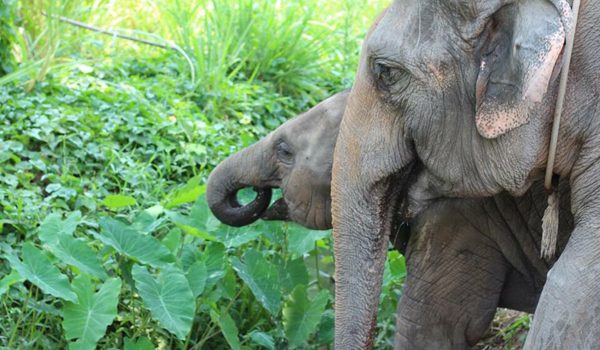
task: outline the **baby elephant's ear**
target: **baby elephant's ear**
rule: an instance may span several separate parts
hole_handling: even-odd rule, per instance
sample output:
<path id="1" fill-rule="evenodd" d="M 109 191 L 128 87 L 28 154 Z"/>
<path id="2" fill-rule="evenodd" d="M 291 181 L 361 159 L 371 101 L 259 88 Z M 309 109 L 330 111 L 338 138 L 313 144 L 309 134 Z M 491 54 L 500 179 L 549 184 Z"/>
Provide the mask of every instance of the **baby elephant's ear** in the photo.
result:
<path id="1" fill-rule="evenodd" d="M 526 0 L 502 8 L 491 18 L 488 27 L 488 42 L 481 54 L 481 64 L 476 87 L 476 123 L 479 133 L 486 138 L 495 138 L 529 122 L 529 108 L 542 100 L 551 82 L 551 78 L 565 44 L 566 28 L 571 22 L 571 9 L 564 0 Z"/>

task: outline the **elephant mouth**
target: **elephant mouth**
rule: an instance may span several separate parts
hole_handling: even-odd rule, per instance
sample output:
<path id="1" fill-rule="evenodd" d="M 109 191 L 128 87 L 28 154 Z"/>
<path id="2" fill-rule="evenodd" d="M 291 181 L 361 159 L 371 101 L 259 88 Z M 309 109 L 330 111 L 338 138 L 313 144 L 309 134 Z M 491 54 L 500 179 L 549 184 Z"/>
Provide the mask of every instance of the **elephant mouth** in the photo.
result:
<path id="1" fill-rule="evenodd" d="M 276 220 L 289 220 L 289 208 L 285 202 L 284 198 L 279 198 L 261 215 L 261 219 L 269 221 Z"/>

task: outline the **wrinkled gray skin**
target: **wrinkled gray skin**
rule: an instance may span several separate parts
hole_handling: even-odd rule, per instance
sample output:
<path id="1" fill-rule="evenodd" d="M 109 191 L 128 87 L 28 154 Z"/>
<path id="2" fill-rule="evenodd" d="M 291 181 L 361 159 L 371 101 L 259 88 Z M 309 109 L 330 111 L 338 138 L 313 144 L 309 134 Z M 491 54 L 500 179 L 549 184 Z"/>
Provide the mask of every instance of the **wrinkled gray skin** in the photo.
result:
<path id="1" fill-rule="evenodd" d="M 491 198 L 471 199 L 441 199 L 434 201 L 412 220 L 410 240 L 406 251 L 407 276 L 397 312 L 395 349 L 433 349 L 440 350 L 471 349 L 482 337 L 492 321 L 497 307 L 505 307 L 530 313 L 534 311 L 545 283 L 547 273 L 555 261 L 547 262 L 539 257 L 541 238 L 541 220 L 546 196 L 541 182 L 535 182 L 523 196 L 515 197 L 505 192 Z M 566 182 L 559 187 L 562 196 L 558 246 L 558 256 L 563 251 L 573 227 L 573 219 L 569 209 L 569 188 Z M 345 345 L 341 348 L 356 348 Z"/>
<path id="2" fill-rule="evenodd" d="M 407 277 L 397 316 L 396 347 L 400 349 L 459 349 L 468 348 L 479 340 L 489 326 L 496 308 L 500 306 L 533 313 L 543 286 L 550 264 L 538 258 L 541 233 L 541 212 L 545 194 L 538 182 L 523 197 L 515 198 L 505 193 L 489 199 L 466 200 L 462 199 L 439 199 L 410 221 L 410 240 L 407 250 Z M 340 123 L 344 108 L 336 103 L 335 109 L 325 108 L 314 109 L 279 127 L 273 134 L 278 135 L 285 134 L 289 143 L 295 145 L 295 153 L 310 158 L 318 157 L 325 164 L 332 164 L 334 147 L 314 147 L 321 144 L 330 145 L 335 142 L 335 132 L 322 136 L 329 139 L 308 137 L 304 134 L 316 132 L 312 127 L 292 132 L 288 130 L 304 120 L 327 120 L 327 126 L 337 128 L 333 123 Z M 559 253 L 563 249 L 573 225 L 572 217 L 569 213 L 568 187 L 563 183 Z M 391 240 L 397 249 L 404 252 L 408 238 L 407 229 L 404 225 L 401 230 L 393 230 Z M 410 196 L 400 198 L 404 204 L 410 206 L 421 201 L 420 195 L 424 190 L 419 182 L 411 184 Z M 310 173 L 326 177 L 321 179 L 305 178 L 305 185 L 331 181 L 330 173 L 319 171 L 320 164 L 314 162 Z M 341 103 L 346 99 L 346 92 L 333 99 Z M 286 192 L 285 201 L 298 202 Z M 305 192 L 311 192 L 310 187 L 305 187 Z M 419 302 L 426 295 L 426 302 Z M 328 190 L 320 195 L 327 196 Z"/>
<path id="3" fill-rule="evenodd" d="M 332 184 L 332 205 L 336 266 L 336 349 L 371 349 L 387 243 L 396 208 L 388 204 L 395 202 L 414 168 L 423 168 L 415 213 L 427 207 L 437 197 L 486 197 L 506 191 L 514 195 L 524 194 L 542 175 L 546 164 L 552 117 L 556 100 L 565 34 L 570 27 L 570 10 L 562 0 L 481 1 L 467 0 L 396 0 L 374 25 L 363 46 L 358 72 L 343 119 L 335 151 Z M 581 7 L 554 172 L 569 182 L 574 226 L 567 246 L 550 271 L 539 302 L 525 349 L 595 349 L 600 342 L 600 204 L 600 119 L 598 112 L 600 89 L 600 27 L 595 25 L 600 18 L 600 2 L 584 0 Z M 418 293 L 410 297 L 415 305 L 427 306 L 431 301 L 430 294 Z"/>
<path id="4" fill-rule="evenodd" d="M 308 111 L 290 120 L 255 144 L 231 156 L 218 165 L 209 177 L 206 195 L 209 206 L 217 218 L 228 225 L 241 226 L 249 224 L 260 218 L 274 220 L 289 220 L 314 229 L 322 229 L 331 228 L 330 191 L 332 156 L 349 91 L 343 91 L 329 98 Z M 239 190 L 248 187 L 255 187 L 259 196 L 252 202 L 242 206 L 238 201 L 236 196 Z M 282 188 L 282 197 L 269 208 L 272 188 Z"/>

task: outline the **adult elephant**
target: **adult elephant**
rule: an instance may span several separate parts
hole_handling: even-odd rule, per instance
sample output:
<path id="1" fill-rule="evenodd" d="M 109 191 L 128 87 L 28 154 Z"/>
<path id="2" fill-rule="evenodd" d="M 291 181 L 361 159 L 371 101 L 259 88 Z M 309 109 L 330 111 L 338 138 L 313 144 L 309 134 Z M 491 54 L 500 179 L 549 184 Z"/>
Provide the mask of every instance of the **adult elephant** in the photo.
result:
<path id="1" fill-rule="evenodd" d="M 533 312 L 545 281 L 545 276 L 551 264 L 539 258 L 541 235 L 541 211 L 538 207 L 545 195 L 541 183 L 536 183 L 525 195 L 515 198 L 506 193 L 483 199 L 436 199 L 423 210 L 419 210 L 426 190 L 416 176 L 400 198 L 404 208 L 394 216 L 405 224 L 393 231 L 390 238 L 396 249 L 407 253 L 407 274 L 403 296 L 397 309 L 396 347 L 400 349 L 463 349 L 477 343 L 488 327 L 498 306 L 529 312 Z M 280 184 L 289 184 L 298 168 L 304 168 L 300 191 L 285 191 L 276 208 L 287 208 L 286 203 L 300 203 L 311 192 L 315 198 L 328 198 L 330 177 L 329 167 L 333 160 L 333 150 L 348 94 L 344 91 L 282 125 L 270 135 L 258 142 L 266 163 L 256 160 L 248 165 L 251 169 L 245 169 L 245 173 L 276 173 Z M 569 185 L 563 182 L 560 189 L 563 197 L 560 213 L 559 255 L 568 238 L 573 222 L 568 206 Z M 290 152 L 289 159 L 319 159 L 320 162 L 287 161 L 290 165 L 282 168 L 267 154 L 274 151 L 278 142 L 284 136 Z M 209 194 L 219 189 L 218 184 L 233 182 L 237 177 L 236 172 L 214 172 L 207 190 Z M 284 211 L 271 209 L 253 215 L 268 219 L 291 219 Z M 326 218 L 320 228 L 329 228 L 330 214 L 325 212 Z M 233 166 L 227 164 L 240 156 L 234 155 L 223 162 L 225 168 Z M 295 221 L 301 224 L 312 223 L 301 217 Z M 257 180 L 252 185 L 260 188 L 265 185 Z M 407 213 L 420 212 L 413 218 L 407 217 Z M 331 130 L 326 133 L 321 132 L 325 127 Z M 266 214 L 275 210 L 279 215 Z M 210 206 L 218 210 L 220 205 Z"/>
<path id="2" fill-rule="evenodd" d="M 543 173 L 548 157 L 548 146 L 566 35 L 572 30 L 572 10 L 565 0 L 424 0 L 418 1 L 396 0 L 372 28 L 363 46 L 357 76 L 341 126 L 334 157 L 332 192 L 332 204 L 336 265 L 336 349 L 365 349 L 371 347 L 388 238 L 396 209 L 391 205 L 400 195 L 399 190 L 415 167 L 424 168 L 427 175 L 420 178 L 423 203 L 437 197 L 487 197 L 505 191 L 513 195 L 524 194 Z M 600 2 L 583 0 L 581 6 L 554 172 L 569 181 L 574 227 L 567 246 L 549 273 L 526 345 L 526 349 L 593 349 L 600 343 L 600 244 L 600 119 L 598 113 L 600 90 L 600 28 L 594 24 L 600 20 Z"/>

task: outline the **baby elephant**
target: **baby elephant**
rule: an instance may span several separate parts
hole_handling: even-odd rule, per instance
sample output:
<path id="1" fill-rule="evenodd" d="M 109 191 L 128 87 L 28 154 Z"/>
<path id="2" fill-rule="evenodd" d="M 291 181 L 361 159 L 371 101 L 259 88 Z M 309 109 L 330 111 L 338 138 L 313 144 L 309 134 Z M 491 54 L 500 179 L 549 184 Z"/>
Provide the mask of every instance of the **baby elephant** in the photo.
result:
<path id="1" fill-rule="evenodd" d="M 260 218 L 271 220 L 289 220 L 312 229 L 331 229 L 330 191 L 331 173 L 334 147 L 349 91 L 343 91 L 327 99 L 308 111 L 288 121 L 257 143 L 231 156 L 218 165 L 209 177 L 206 195 L 209 206 L 218 219 L 231 226 L 242 226 L 250 224 Z M 242 206 L 237 199 L 238 190 L 253 186 L 258 194 L 254 201 Z M 270 207 L 271 188 L 281 188 L 283 196 Z"/>

